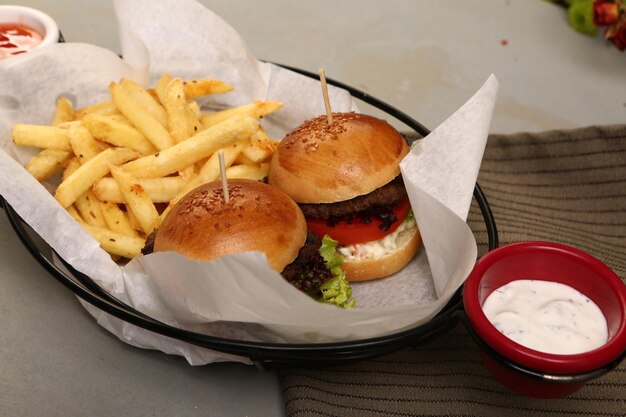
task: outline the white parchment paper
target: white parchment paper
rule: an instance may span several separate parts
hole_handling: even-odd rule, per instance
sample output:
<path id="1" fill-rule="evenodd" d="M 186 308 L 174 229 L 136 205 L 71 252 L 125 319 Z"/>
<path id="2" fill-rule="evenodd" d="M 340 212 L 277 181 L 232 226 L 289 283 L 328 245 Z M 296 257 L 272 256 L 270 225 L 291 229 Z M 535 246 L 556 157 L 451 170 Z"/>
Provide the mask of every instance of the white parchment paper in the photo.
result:
<path id="1" fill-rule="evenodd" d="M 72 43 L 57 45 L 0 62 L 0 193 L 38 234 L 65 260 L 90 277 L 117 298 L 148 315 L 173 326 L 232 339 L 296 342 L 346 341 L 385 335 L 414 327 L 431 319 L 446 303 L 463 282 L 476 261 L 477 249 L 471 230 L 465 223 L 489 128 L 499 82 L 492 75 L 469 101 L 416 146 L 400 165 L 425 246 L 408 266 L 392 277 L 353 285 L 359 308 L 346 310 L 315 302 L 290 285 L 268 266 L 263 254 L 248 252 L 208 262 L 191 261 L 175 253 L 160 253 L 134 259 L 124 267 L 118 266 L 78 224 L 57 204 L 49 191 L 55 184 L 39 184 L 21 167 L 37 150 L 16 147 L 11 143 L 11 128 L 14 123 L 49 124 L 58 95 L 66 95 L 79 107 L 108 99 L 108 84 L 125 76 L 150 86 L 164 73 L 184 78 L 216 77 L 235 85 L 236 92 L 204 99 L 201 103 L 206 110 L 248 103 L 256 99 L 275 99 L 284 102 L 284 108 L 262 122 L 272 137 L 278 138 L 305 120 L 325 112 L 319 82 L 256 60 L 238 34 L 217 16 L 193 0 L 115 0 L 124 61 L 111 52 L 91 45 Z M 121 321 L 83 302 L 98 323 L 127 343 L 182 356 L 195 365 L 219 361 L 248 361 L 158 335 Z M 347 92 L 331 87 L 330 96 L 334 111 L 349 111 L 357 109 Z"/>

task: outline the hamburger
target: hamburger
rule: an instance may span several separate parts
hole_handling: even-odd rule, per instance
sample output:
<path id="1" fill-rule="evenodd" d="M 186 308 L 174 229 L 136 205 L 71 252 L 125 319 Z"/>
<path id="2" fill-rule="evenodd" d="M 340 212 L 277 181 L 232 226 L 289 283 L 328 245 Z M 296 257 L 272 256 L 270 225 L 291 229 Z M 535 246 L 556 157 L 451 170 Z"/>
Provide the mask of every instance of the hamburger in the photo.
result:
<path id="1" fill-rule="evenodd" d="M 278 146 L 271 161 L 268 179 L 269 184 L 282 190 L 297 202 L 305 216 L 309 228 L 319 236 L 327 235 L 338 242 L 338 250 L 344 257 L 342 268 L 346 273 L 348 281 L 370 280 L 388 276 L 401 269 L 412 259 L 419 249 L 421 240 L 400 172 L 399 163 L 409 151 L 408 145 L 403 137 L 386 121 L 360 113 L 333 113 L 333 123 L 329 124 L 326 115 L 308 120 L 285 136 Z"/>
<path id="2" fill-rule="evenodd" d="M 259 251 L 264 253 L 270 266 L 292 284 L 310 296 L 320 301 L 344 307 L 352 307 L 351 289 L 340 266 L 343 258 L 336 252 L 336 242 L 327 237 L 319 237 L 308 230 L 303 213 L 295 202 L 283 192 L 278 189 L 257 181 L 241 179 L 233 179 L 228 182 L 229 201 L 225 203 L 222 182 L 213 182 L 202 185 L 185 195 L 169 212 L 145 249 L 144 253 L 168 251 L 175 251 L 193 260 L 209 260 L 246 251 Z"/>

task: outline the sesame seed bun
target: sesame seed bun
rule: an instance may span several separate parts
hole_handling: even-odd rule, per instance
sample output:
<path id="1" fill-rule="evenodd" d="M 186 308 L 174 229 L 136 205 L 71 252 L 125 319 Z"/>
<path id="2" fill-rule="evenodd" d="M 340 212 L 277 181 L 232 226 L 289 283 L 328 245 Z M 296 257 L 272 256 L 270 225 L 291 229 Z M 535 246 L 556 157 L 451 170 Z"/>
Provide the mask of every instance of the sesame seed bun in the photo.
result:
<path id="1" fill-rule="evenodd" d="M 268 179 L 270 184 L 283 190 L 298 203 L 330 203 L 347 200 L 370 192 L 386 184 L 400 174 L 399 163 L 410 150 L 403 137 L 386 121 L 367 115 L 356 113 L 333 113 L 333 122 L 330 126 L 325 115 L 307 121 L 291 132 L 280 142 L 271 162 Z"/>
<path id="2" fill-rule="evenodd" d="M 233 179 L 228 181 L 229 202 L 225 204 L 221 182 L 214 182 L 203 185 L 193 190 L 180 200 L 170 211 L 163 221 L 157 232 L 154 244 L 154 251 L 177 251 L 190 259 L 207 260 L 245 251 L 259 251 L 265 253 L 272 268 L 279 272 L 295 259 L 306 238 L 307 228 L 303 214 L 295 202 L 284 193 L 278 189 L 257 181 L 240 179 Z"/>

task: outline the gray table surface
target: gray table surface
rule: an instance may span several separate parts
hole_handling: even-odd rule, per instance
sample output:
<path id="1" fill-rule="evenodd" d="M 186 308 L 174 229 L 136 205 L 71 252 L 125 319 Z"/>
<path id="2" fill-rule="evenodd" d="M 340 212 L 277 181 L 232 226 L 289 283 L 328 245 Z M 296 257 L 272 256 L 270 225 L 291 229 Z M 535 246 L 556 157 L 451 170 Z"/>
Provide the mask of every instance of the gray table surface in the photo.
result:
<path id="1" fill-rule="evenodd" d="M 428 127 L 435 127 L 469 98 L 492 72 L 502 83 L 491 130 L 498 133 L 580 127 L 593 124 L 625 123 L 626 119 L 626 56 L 599 39 L 582 36 L 568 28 L 563 10 L 539 0 L 412 1 L 408 0 L 364 1 L 230 1 L 206 0 L 202 1 L 239 31 L 257 57 L 313 70 L 323 66 L 329 76 L 371 93 L 413 116 Z M 275 372 L 261 373 L 251 366 L 230 363 L 191 368 L 184 359 L 126 345 L 97 325 L 68 290 L 52 279 L 23 249 L 4 216 L 0 213 L 0 400 L 0 416 L 279 416 L 285 413 Z M 11 3 L 36 7 L 57 19 L 67 40 L 96 44 L 120 52 L 112 3 L 102 0 L 18 0 Z"/>

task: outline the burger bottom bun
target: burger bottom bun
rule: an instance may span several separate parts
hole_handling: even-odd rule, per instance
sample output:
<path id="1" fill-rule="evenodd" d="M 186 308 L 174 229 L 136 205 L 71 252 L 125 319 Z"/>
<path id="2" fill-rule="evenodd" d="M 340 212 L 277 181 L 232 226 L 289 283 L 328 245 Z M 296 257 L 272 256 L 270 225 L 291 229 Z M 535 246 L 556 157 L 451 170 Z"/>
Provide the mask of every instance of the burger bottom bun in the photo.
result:
<path id="1" fill-rule="evenodd" d="M 421 236 L 417 227 L 413 227 L 399 234 L 397 238 L 399 245 L 395 251 L 383 257 L 370 259 L 358 260 L 345 260 L 341 267 L 346 273 L 346 279 L 351 282 L 371 280 L 386 277 L 400 270 L 409 263 L 419 250 L 421 242 Z"/>

